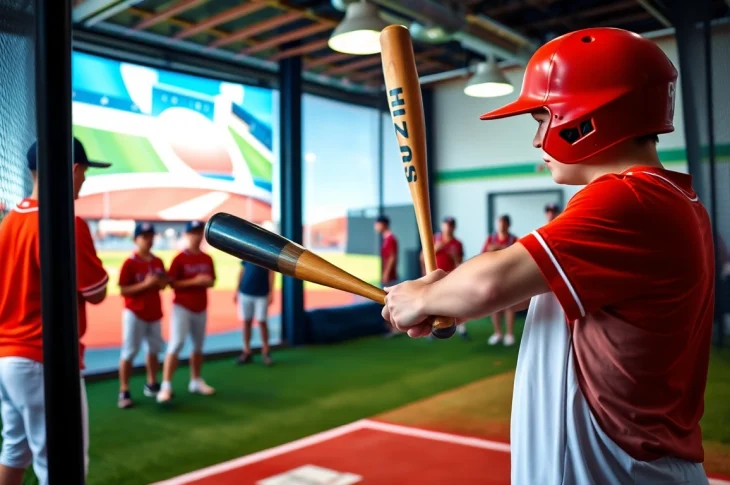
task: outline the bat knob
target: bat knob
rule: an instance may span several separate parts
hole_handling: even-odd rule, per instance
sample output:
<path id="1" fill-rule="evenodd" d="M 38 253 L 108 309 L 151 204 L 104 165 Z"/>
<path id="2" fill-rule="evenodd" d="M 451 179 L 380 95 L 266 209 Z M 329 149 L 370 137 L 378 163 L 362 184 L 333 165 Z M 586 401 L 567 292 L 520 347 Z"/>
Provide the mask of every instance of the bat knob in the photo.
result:
<path id="1" fill-rule="evenodd" d="M 440 339 L 447 339 L 451 337 L 455 334 L 456 330 L 456 325 L 450 325 L 452 326 L 441 328 L 432 328 L 432 334 L 435 338 Z"/>

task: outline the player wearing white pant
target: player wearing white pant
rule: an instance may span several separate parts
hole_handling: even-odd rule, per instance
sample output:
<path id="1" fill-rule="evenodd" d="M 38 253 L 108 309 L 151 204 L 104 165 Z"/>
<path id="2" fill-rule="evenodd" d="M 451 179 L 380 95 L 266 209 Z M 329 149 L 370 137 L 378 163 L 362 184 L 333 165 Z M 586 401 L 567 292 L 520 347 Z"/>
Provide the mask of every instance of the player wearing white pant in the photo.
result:
<path id="1" fill-rule="evenodd" d="M 193 346 L 190 358 L 190 380 L 188 388 L 189 392 L 205 395 L 213 395 L 216 391 L 201 378 L 201 370 L 203 358 L 203 346 L 206 332 L 207 314 L 207 289 L 213 286 L 216 278 L 213 260 L 210 256 L 202 251 L 200 247 L 202 242 L 204 226 L 200 221 L 192 221 L 186 225 L 186 237 L 189 247 L 177 255 L 171 264 L 169 272 L 171 285 L 175 292 L 171 323 L 171 334 L 163 369 L 163 380 L 160 391 L 157 395 L 157 401 L 161 403 L 167 402 L 173 397 L 172 378 L 178 364 L 178 356 L 189 334 L 191 338 Z"/>
<path id="2" fill-rule="evenodd" d="M 5 218 L 0 226 L 0 252 L 4 260 L 0 267 L 0 418 L 2 422 L 2 448 L 0 454 L 0 485 L 21 485 L 25 470 L 32 464 L 40 485 L 48 484 L 41 307 L 41 282 L 39 252 L 38 178 L 36 172 L 36 144 L 28 151 L 28 165 L 34 180 L 34 188 L 30 197 L 20 202 Z M 99 304 L 106 298 L 108 276 L 97 255 L 88 225 L 78 216 L 75 220 L 76 261 L 76 279 L 78 295 L 78 336 L 82 338 L 86 330 L 86 303 Z M 74 140 L 73 185 L 76 198 L 83 183 L 87 166 L 108 167 L 107 163 L 89 162 L 79 140 Z M 87 404 L 84 381 L 81 377 L 80 402 L 82 414 L 82 435 L 85 466 L 88 470 L 89 441 Z M 84 367 L 84 345 L 79 341 L 79 360 L 81 371 Z"/>

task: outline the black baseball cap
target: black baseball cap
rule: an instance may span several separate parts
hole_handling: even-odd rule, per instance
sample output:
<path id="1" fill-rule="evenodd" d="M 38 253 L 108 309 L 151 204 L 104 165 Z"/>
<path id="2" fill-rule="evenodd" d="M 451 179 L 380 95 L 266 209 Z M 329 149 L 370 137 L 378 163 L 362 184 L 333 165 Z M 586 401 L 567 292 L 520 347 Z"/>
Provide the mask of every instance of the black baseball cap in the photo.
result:
<path id="1" fill-rule="evenodd" d="M 134 238 L 136 239 L 138 236 L 146 234 L 155 234 L 155 228 L 151 223 L 143 222 L 136 224 L 134 232 Z"/>
<path id="2" fill-rule="evenodd" d="M 185 231 L 186 233 L 190 233 L 198 231 L 202 231 L 204 227 L 204 224 L 200 221 L 194 220 L 196 221 L 190 221 L 186 224 Z"/>
<path id="3" fill-rule="evenodd" d="M 443 219 L 443 222 L 448 224 L 454 227 L 456 226 L 456 222 L 455 218 L 451 216 L 448 216 Z"/>
<path id="4" fill-rule="evenodd" d="M 388 216 L 384 215 L 380 215 L 376 220 L 377 223 L 383 223 L 387 225 L 390 225 L 390 220 Z"/>
<path id="5" fill-rule="evenodd" d="M 110 168 L 111 163 L 95 161 L 91 161 L 89 160 L 83 145 L 77 138 L 74 138 L 72 150 L 73 162 L 79 164 L 97 168 Z M 28 150 L 27 155 L 28 168 L 32 171 L 37 171 L 37 142 L 34 142 Z"/>
<path id="6" fill-rule="evenodd" d="M 544 209 L 545 212 L 559 212 L 559 207 L 557 204 L 551 203 L 549 204 L 547 204 Z"/>

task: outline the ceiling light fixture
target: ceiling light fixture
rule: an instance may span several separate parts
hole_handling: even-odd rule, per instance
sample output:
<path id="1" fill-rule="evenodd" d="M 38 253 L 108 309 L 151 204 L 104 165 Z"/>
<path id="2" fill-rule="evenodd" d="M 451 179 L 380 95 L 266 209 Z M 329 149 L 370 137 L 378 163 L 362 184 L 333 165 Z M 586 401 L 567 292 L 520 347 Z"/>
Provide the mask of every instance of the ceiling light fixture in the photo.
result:
<path id="1" fill-rule="evenodd" d="M 497 97 L 507 95 L 514 91 L 514 87 L 507 79 L 501 70 L 497 65 L 493 55 L 492 54 L 487 62 L 480 62 L 477 66 L 476 72 L 468 81 L 464 89 L 464 93 L 469 96 L 476 97 Z"/>
<path id="2" fill-rule="evenodd" d="M 330 48 L 336 51 L 348 54 L 359 55 L 375 54 L 381 51 L 379 38 L 381 31 L 388 25 L 378 16 L 378 8 L 364 0 L 347 5 L 345 17 L 331 34 L 328 44 Z"/>

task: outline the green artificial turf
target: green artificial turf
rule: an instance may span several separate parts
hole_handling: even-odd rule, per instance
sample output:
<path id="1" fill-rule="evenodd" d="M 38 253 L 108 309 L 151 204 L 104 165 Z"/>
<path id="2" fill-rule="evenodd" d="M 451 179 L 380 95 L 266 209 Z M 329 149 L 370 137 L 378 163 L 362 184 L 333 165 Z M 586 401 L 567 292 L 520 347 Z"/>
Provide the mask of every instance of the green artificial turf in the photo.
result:
<path id="1" fill-rule="evenodd" d="M 331 346 L 285 349 L 275 352 L 276 366 L 267 369 L 257 362 L 249 366 L 238 367 L 229 359 L 209 363 L 204 366 L 204 377 L 219 391 L 215 397 L 191 396 L 186 391 L 188 368 L 180 369 L 173 382 L 178 395 L 172 403 L 163 407 L 142 395 L 143 375 L 133 378 L 131 389 L 138 405 L 135 409 L 121 410 L 116 409 L 117 381 L 89 383 L 87 387 L 90 410 L 91 442 L 89 484 L 144 484 L 177 475 L 287 442 L 382 412 L 497 373 L 515 365 L 517 350 L 486 346 L 487 325 L 477 324 L 470 329 L 476 339 L 469 343 L 457 338 L 448 341 L 412 340 L 402 336 L 392 339 L 373 337 Z"/>
<path id="2" fill-rule="evenodd" d="M 363 418 L 370 417 L 486 377 L 514 369 L 518 348 L 490 347 L 485 343 L 492 326 L 482 321 L 468 324 L 472 341 L 466 342 L 457 337 L 447 341 L 414 340 L 403 337 L 391 339 L 372 337 L 330 346 L 281 349 L 275 352 L 276 366 L 267 369 L 258 362 L 244 367 L 235 366 L 231 359 L 208 362 L 204 368 L 204 376 L 219 392 L 213 397 L 192 396 L 186 392 L 188 368 L 180 368 L 173 381 L 177 396 L 172 403 L 163 407 L 142 395 L 143 375 L 132 378 L 132 391 L 138 407 L 130 410 L 116 409 L 117 380 L 87 383 L 91 436 L 89 485 L 114 484 L 142 485 L 178 475 L 297 439 Z M 713 350 L 702 425 L 704 439 L 730 445 L 730 349 Z M 36 484 L 30 471 L 25 484 Z"/>

